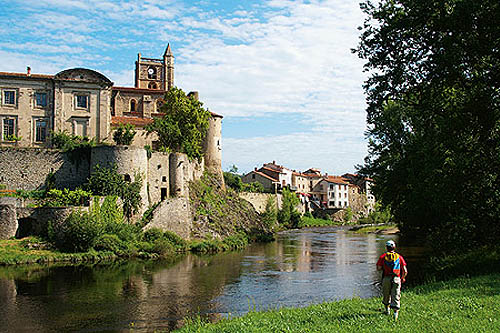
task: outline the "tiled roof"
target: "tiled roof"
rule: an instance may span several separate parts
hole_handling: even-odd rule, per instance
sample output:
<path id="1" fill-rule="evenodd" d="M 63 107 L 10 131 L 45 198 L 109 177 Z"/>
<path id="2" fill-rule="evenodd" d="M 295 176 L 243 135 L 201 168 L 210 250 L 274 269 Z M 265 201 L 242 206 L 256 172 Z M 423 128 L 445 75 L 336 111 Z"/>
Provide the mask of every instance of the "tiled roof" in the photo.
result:
<path id="1" fill-rule="evenodd" d="M 20 73 L 4 72 L 0 72 L 0 76 L 4 76 L 19 77 L 25 78 L 44 79 L 54 79 L 54 75 L 40 74 L 32 74 L 28 75 L 27 73 Z"/>
<path id="2" fill-rule="evenodd" d="M 121 124 L 131 124 L 135 126 L 142 127 L 143 127 L 153 122 L 153 119 L 149 118 L 134 117 L 114 116 L 113 116 L 111 120 L 111 125 L 113 126 L 117 126 Z"/>
<path id="3" fill-rule="evenodd" d="M 253 171 L 250 173 L 254 173 L 257 174 L 274 182 L 278 182 L 280 181 L 270 176 L 259 171 Z"/>
<path id="4" fill-rule="evenodd" d="M 130 87 L 125 87 L 113 86 L 112 89 L 113 90 L 123 91 L 130 92 L 144 93 L 153 94 L 165 94 L 166 92 L 165 90 L 153 89 L 140 88 Z"/>
<path id="5" fill-rule="evenodd" d="M 331 183 L 347 185 L 349 184 L 345 178 L 338 176 L 328 176 L 324 178 L 324 180 Z"/>

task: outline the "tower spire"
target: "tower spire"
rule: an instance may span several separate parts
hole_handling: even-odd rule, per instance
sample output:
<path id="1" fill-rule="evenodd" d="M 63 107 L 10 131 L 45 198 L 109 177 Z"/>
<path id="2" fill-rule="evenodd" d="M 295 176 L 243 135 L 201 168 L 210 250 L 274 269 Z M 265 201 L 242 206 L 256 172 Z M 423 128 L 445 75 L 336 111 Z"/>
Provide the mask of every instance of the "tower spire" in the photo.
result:
<path id="1" fill-rule="evenodd" d="M 174 86 L 174 57 L 171 50 L 171 49 L 169 42 L 163 56 L 164 68 L 164 77 L 163 88 L 164 90 L 168 90 Z"/>
<path id="2" fill-rule="evenodd" d="M 164 57 L 168 56 L 172 56 L 171 48 L 169 43 L 168 42 L 167 47 L 164 53 Z"/>

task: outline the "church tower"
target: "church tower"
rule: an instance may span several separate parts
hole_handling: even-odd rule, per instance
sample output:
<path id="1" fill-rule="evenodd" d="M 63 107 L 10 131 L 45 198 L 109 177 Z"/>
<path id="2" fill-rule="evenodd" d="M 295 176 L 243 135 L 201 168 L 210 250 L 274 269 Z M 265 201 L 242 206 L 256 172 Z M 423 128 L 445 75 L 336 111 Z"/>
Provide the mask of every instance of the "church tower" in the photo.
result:
<path id="1" fill-rule="evenodd" d="M 167 90 L 174 86 L 174 57 L 171 51 L 170 45 L 168 44 L 162 59 L 146 58 L 142 57 L 140 53 L 138 54 L 138 58 L 136 62 L 135 77 L 135 87 L 142 89 Z"/>

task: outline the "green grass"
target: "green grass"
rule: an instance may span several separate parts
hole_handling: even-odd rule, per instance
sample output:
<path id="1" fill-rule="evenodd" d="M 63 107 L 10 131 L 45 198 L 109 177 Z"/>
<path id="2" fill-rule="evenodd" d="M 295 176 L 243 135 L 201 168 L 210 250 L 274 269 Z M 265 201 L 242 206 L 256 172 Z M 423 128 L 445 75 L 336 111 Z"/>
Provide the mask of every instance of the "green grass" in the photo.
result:
<path id="1" fill-rule="evenodd" d="M 393 224 L 395 225 L 383 225 L 373 226 L 357 227 L 350 230 L 352 232 L 365 234 L 370 233 L 378 233 L 383 231 L 397 228 L 397 225 Z"/>
<path id="2" fill-rule="evenodd" d="M 231 319 L 225 319 L 213 324 L 205 323 L 200 320 L 191 320 L 178 332 L 496 332 L 500 330 L 500 273 L 470 278 L 458 278 L 450 281 L 430 283 L 402 292 L 402 307 L 399 320 L 395 323 L 391 316 L 387 316 L 382 313 L 381 298 L 360 299 L 358 298 L 310 306 L 305 308 L 279 309 L 263 312 L 251 312 L 244 316 Z"/>
<path id="3" fill-rule="evenodd" d="M 35 237 L 30 237 L 18 240 L 4 240 L 0 241 L 0 265 L 32 264 L 37 263 L 66 262 L 72 263 L 81 262 L 97 262 L 105 260 L 113 260 L 117 258 L 117 256 L 111 252 L 105 251 L 92 251 L 81 253 L 66 253 L 60 252 L 52 248 L 48 247 L 48 244 Z"/>
<path id="4" fill-rule="evenodd" d="M 334 226 L 337 226 L 346 224 L 346 222 L 329 220 L 330 219 L 324 219 L 311 217 L 303 216 L 300 221 L 298 225 L 299 228 L 310 227 Z"/>

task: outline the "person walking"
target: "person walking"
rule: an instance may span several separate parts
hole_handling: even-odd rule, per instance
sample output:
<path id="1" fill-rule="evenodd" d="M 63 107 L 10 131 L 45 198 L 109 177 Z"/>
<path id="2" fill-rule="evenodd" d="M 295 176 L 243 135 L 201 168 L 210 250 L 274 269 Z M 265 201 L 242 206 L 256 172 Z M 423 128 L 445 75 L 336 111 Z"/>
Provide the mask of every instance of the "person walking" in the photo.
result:
<path id="1" fill-rule="evenodd" d="M 385 312 L 388 316 L 390 313 L 390 308 L 392 308 L 394 312 L 394 320 L 397 320 L 400 307 L 401 285 L 405 281 L 407 274 L 406 262 L 402 256 L 395 252 L 396 245 L 394 241 L 390 240 L 386 242 L 386 252 L 379 257 L 376 266 L 378 271 L 382 271 L 382 281 L 383 303 L 385 307 Z"/>

